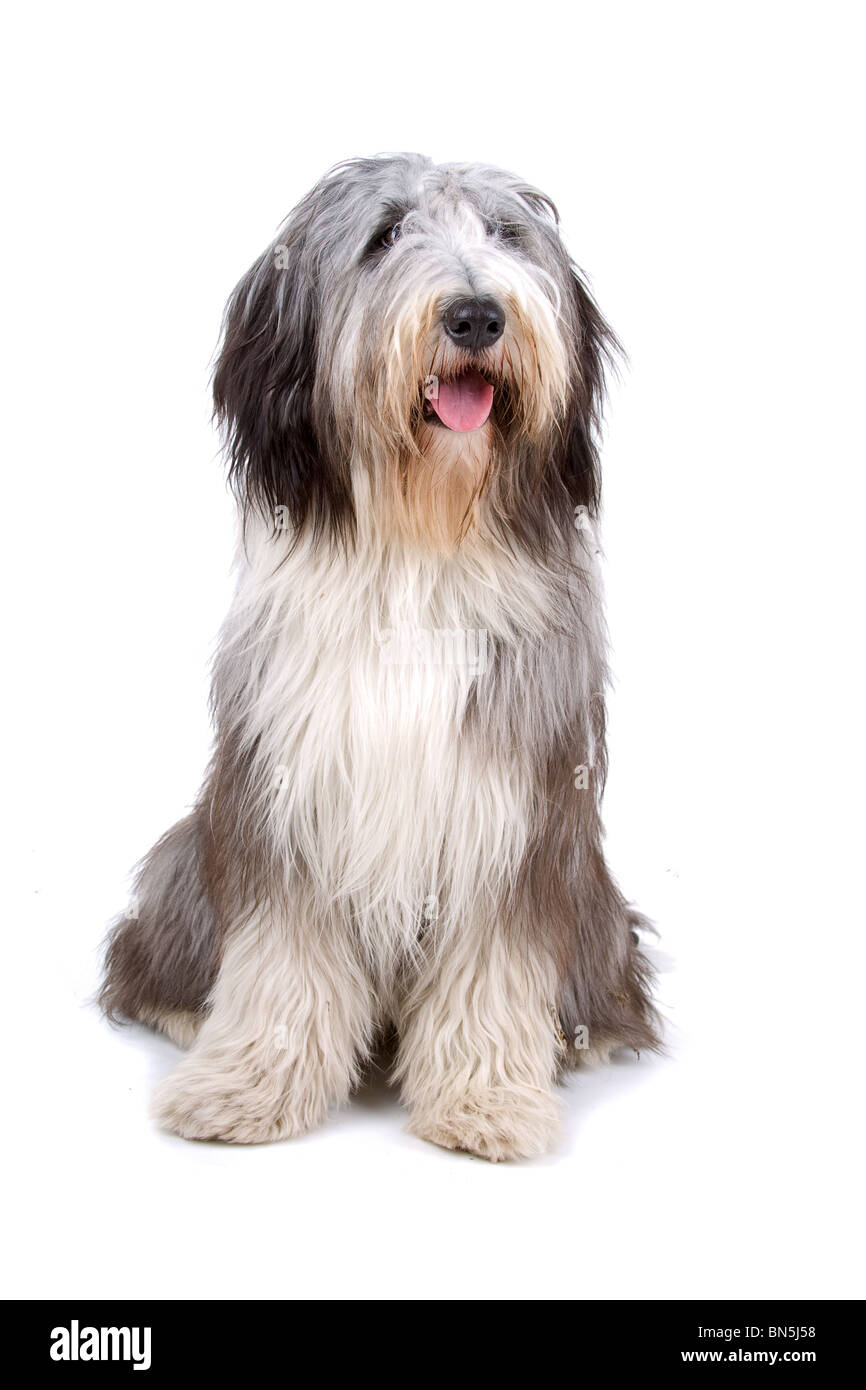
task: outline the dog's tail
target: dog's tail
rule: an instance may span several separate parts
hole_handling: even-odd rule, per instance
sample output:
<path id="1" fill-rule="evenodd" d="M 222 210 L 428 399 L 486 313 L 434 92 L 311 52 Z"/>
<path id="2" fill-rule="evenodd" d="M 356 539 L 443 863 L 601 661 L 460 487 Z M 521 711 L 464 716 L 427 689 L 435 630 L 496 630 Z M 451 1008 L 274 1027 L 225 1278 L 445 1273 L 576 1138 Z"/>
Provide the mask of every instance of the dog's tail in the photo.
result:
<path id="1" fill-rule="evenodd" d="M 201 806 L 162 836 L 137 869 L 130 910 L 111 927 L 106 943 L 104 979 L 97 998 L 101 1009 L 113 1020 L 137 1020 L 162 1028 L 172 1036 L 194 1032 L 194 1020 L 201 1017 L 218 968 L 220 941 L 219 922 L 206 889 L 204 842 L 207 830 Z"/>

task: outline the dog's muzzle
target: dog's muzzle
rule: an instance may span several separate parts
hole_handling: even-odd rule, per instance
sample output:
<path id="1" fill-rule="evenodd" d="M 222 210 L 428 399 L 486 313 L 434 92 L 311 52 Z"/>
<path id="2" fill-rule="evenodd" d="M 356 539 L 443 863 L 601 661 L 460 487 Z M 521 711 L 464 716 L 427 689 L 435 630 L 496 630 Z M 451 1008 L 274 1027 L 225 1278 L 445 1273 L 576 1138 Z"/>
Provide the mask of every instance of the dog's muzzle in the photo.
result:
<path id="1" fill-rule="evenodd" d="M 482 373 L 470 365 L 464 370 L 436 383 L 435 391 L 427 395 L 428 404 L 440 423 L 455 432 L 465 433 L 479 429 L 486 424 L 493 404 L 494 388 Z M 503 335 L 506 317 L 503 307 L 492 297 L 479 298 L 466 297 L 452 301 L 442 312 L 442 327 L 448 339 L 469 356 L 474 356 L 493 346 Z"/>

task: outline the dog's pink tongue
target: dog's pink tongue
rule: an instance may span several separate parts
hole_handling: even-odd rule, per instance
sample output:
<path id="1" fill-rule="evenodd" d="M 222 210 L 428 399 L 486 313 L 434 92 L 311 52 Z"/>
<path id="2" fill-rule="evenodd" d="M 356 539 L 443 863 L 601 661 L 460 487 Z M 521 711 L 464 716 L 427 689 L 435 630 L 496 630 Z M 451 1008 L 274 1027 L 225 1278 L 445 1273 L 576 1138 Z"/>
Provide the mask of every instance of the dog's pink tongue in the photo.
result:
<path id="1" fill-rule="evenodd" d="M 484 425 L 490 413 L 494 392 L 493 387 L 479 372 L 471 370 L 452 380 L 439 382 L 438 399 L 431 399 L 430 403 L 440 419 L 451 430 L 463 432 L 474 430 Z"/>

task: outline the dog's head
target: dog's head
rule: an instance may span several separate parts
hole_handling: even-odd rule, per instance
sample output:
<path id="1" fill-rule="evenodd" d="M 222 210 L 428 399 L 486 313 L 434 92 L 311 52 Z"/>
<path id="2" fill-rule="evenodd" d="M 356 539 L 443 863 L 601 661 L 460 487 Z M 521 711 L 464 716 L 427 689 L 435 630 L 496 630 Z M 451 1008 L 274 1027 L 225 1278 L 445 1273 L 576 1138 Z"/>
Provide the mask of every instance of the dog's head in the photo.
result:
<path id="1" fill-rule="evenodd" d="M 559 237 L 555 207 L 546 196 L 504 171 L 480 165 L 437 165 L 417 155 L 399 155 L 352 161 L 331 171 L 294 210 L 272 244 L 238 285 L 229 303 L 214 384 L 216 411 L 226 430 L 232 478 L 245 505 L 270 519 L 287 514 L 292 527 L 349 537 L 361 514 L 383 537 L 398 531 L 425 544 L 451 547 L 470 531 L 505 531 L 530 545 L 571 520 L 577 505 L 595 511 L 599 488 L 596 438 L 605 363 L 617 345 Z"/>

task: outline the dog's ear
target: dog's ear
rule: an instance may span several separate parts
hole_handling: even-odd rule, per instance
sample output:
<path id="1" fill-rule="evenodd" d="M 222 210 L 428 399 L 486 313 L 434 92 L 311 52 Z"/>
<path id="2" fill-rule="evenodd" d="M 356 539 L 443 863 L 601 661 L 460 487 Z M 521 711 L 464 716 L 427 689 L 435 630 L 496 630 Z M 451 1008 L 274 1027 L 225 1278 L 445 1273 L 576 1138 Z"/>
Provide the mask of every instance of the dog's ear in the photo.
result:
<path id="1" fill-rule="evenodd" d="M 568 268 L 569 304 L 563 307 L 569 318 L 572 338 L 572 362 L 570 399 L 561 435 L 558 464 L 559 475 L 568 492 L 571 505 L 586 507 L 592 515 L 597 512 L 600 499 L 600 472 L 598 441 L 604 399 L 606 371 L 614 367 L 623 353 L 619 342 L 598 308 L 578 268 L 570 262 Z"/>
<path id="2" fill-rule="evenodd" d="M 305 252 L 305 224 L 301 220 L 263 254 L 237 286 L 227 306 L 213 385 L 215 412 L 226 437 L 230 481 L 246 512 L 256 510 L 277 529 L 311 527 L 318 533 L 344 534 L 352 526 L 352 504 L 348 478 L 316 417 L 317 289 Z"/>

